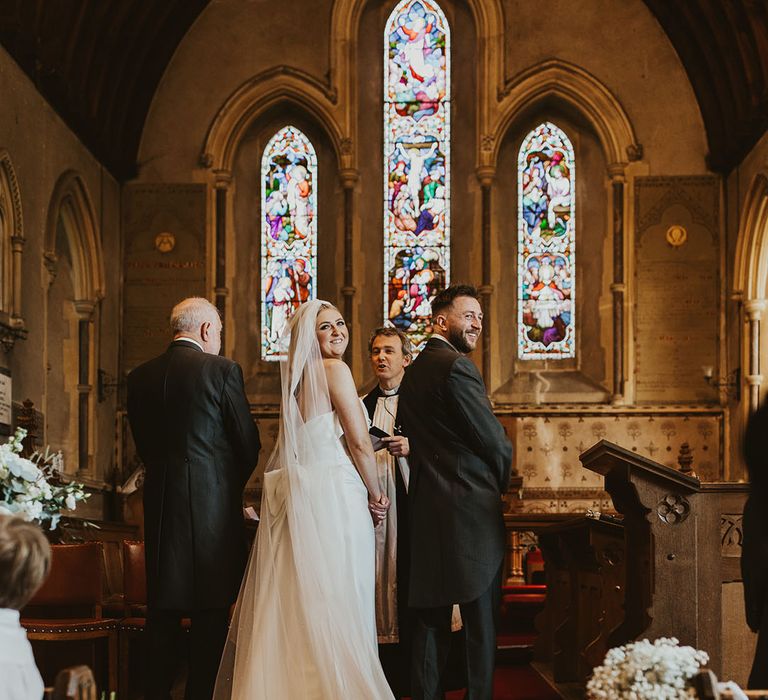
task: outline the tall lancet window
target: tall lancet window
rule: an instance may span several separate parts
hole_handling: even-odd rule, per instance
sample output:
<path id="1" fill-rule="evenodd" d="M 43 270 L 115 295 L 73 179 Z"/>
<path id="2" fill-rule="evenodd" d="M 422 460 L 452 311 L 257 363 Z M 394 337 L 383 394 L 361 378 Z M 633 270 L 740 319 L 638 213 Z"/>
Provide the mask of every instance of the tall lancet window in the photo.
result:
<path id="1" fill-rule="evenodd" d="M 432 297 L 448 284 L 450 269 L 450 31 L 444 14 L 437 4 L 428 0 L 401 0 L 393 10 L 386 24 L 384 54 L 384 249 L 385 270 L 384 313 L 389 322 L 408 333 L 414 344 L 422 344 L 429 332 Z"/>
<path id="2" fill-rule="evenodd" d="M 517 333 L 518 355 L 521 360 L 566 359 L 575 357 L 575 276 L 574 259 L 575 237 L 575 167 L 573 147 L 566 134 L 554 124 L 546 121 L 529 133 L 523 141 L 518 158 L 518 324 Z"/>
<path id="3" fill-rule="evenodd" d="M 280 334 L 293 312 L 302 304 L 316 297 L 317 233 L 317 160 L 314 148 L 304 133 L 292 126 L 285 126 L 272 137 L 264 150 L 261 166 L 261 206 L 262 214 L 261 283 L 262 360 L 277 360 L 285 351 L 279 343 Z"/>

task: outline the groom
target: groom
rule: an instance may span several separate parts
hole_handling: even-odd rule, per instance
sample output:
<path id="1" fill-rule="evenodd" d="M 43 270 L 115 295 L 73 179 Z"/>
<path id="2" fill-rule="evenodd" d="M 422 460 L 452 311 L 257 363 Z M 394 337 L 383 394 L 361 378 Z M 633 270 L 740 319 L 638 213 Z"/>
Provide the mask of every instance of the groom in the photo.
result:
<path id="1" fill-rule="evenodd" d="M 181 618 L 191 617 L 189 672 L 185 700 L 210 700 L 227 634 L 229 608 L 237 597 L 246 562 L 247 550 L 242 509 L 242 491 L 258 459 L 260 442 L 244 390 L 242 371 L 237 363 L 219 356 L 222 324 L 216 307 L 203 298 L 187 298 L 176 306 L 170 316 L 174 339 L 165 353 L 133 370 L 128 378 L 128 415 L 135 443 L 146 470 L 144 490 L 146 562 L 148 605 L 146 634 L 148 657 L 146 700 L 168 700 L 174 679 L 176 649 L 181 645 Z"/>
<path id="2" fill-rule="evenodd" d="M 411 537 L 410 606 L 416 610 L 411 679 L 413 700 L 431 700 L 442 697 L 443 674 L 450 641 L 452 604 L 459 603 L 465 632 L 469 700 L 492 700 L 496 642 L 496 616 L 500 600 L 501 572 L 505 549 L 502 497 L 509 482 L 512 448 L 492 410 L 482 378 L 466 355 L 475 349 L 482 327 L 482 313 L 475 287 L 456 284 L 439 293 L 432 302 L 433 334 L 406 374 L 400 392 L 399 416 L 405 433 L 409 436 L 411 475 L 409 494 Z"/>

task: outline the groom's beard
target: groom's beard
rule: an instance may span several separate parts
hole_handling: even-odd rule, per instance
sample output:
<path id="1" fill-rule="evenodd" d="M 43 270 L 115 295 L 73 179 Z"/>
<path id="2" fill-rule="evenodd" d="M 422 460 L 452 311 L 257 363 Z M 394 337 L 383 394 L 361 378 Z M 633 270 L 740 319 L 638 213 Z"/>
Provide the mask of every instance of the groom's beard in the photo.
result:
<path id="1" fill-rule="evenodd" d="M 467 330 L 450 329 L 448 339 L 451 344 L 462 354 L 469 354 L 476 348 L 476 341 L 472 345 L 470 340 L 466 337 Z"/>

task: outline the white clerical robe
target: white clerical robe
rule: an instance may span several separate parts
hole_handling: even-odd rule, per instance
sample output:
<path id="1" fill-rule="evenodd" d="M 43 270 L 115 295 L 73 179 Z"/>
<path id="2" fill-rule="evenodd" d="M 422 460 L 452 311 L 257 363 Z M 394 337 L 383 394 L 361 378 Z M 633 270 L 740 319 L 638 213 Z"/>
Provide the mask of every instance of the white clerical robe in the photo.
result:
<path id="1" fill-rule="evenodd" d="M 377 471 L 380 487 L 390 500 L 390 506 L 387 517 L 383 523 L 375 529 L 376 559 L 376 617 L 378 641 L 381 644 L 399 642 L 399 635 L 397 609 L 397 524 L 396 481 L 395 469 L 399 469 L 407 491 L 410 473 L 406 458 L 394 458 L 385 448 L 376 452 Z M 397 390 L 381 390 L 384 395 L 378 398 L 372 421 L 373 425 L 383 430 L 389 435 L 394 435 L 398 401 Z"/>

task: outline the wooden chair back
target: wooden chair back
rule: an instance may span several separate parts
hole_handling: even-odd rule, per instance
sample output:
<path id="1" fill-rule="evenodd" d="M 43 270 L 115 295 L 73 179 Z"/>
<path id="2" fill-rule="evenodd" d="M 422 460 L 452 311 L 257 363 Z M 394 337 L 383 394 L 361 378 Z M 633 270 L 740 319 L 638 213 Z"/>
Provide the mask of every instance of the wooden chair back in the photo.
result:
<path id="1" fill-rule="evenodd" d="M 51 565 L 48 577 L 29 603 L 27 607 L 34 609 L 55 607 L 60 608 L 90 608 L 92 617 L 101 617 L 103 562 L 103 551 L 101 542 L 89 542 L 77 544 L 66 544 L 52 545 Z"/>
<path id="2" fill-rule="evenodd" d="M 123 540 L 123 579 L 124 601 L 125 605 L 146 605 L 147 599 L 144 541 L 133 541 Z"/>

